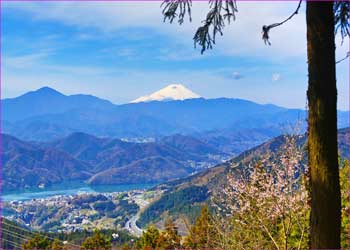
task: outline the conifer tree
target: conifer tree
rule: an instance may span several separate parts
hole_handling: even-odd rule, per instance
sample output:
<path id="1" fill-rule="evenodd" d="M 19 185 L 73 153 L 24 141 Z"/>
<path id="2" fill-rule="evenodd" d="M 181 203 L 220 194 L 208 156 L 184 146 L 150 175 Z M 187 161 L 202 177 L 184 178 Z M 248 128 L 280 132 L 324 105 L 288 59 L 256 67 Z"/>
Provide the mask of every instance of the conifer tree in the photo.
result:
<path id="1" fill-rule="evenodd" d="M 145 249 L 149 248 L 151 249 L 155 249 L 157 248 L 160 234 L 159 230 L 153 225 L 151 225 L 147 227 L 146 231 L 143 232 L 142 235 L 137 242 L 137 244 L 136 244 L 138 249 Z"/>
<path id="2" fill-rule="evenodd" d="M 216 227 L 215 227 L 213 219 L 209 211 L 208 206 L 204 206 L 201 211 L 200 215 L 196 220 L 194 225 L 190 229 L 189 235 L 185 238 L 185 246 L 194 249 L 213 249 L 218 247 L 217 243 L 219 235 Z"/>
<path id="3" fill-rule="evenodd" d="M 349 221 L 350 215 L 350 185 L 349 181 L 350 173 L 349 160 L 345 160 L 341 162 L 340 175 L 341 197 L 342 195 L 342 213 L 341 234 L 341 247 L 344 249 L 349 249 L 350 247 L 350 225 Z"/>
<path id="4" fill-rule="evenodd" d="M 44 250 L 48 249 L 48 250 L 52 248 L 52 246 L 51 242 L 48 238 L 48 237 L 40 235 L 41 234 L 36 234 L 34 237 L 24 244 L 23 245 L 23 249 L 26 250 Z"/>
<path id="5" fill-rule="evenodd" d="M 337 88 L 336 84 L 335 35 L 339 30 L 343 40 L 350 35 L 350 1 L 306 1 L 307 52 L 308 60 L 308 88 L 307 92 L 308 106 L 308 159 L 310 170 L 311 207 L 310 226 L 310 248 L 317 249 L 340 249 L 341 212 L 341 196 L 339 180 L 339 171 L 337 157 Z M 209 0 L 209 10 L 202 24 L 197 30 L 193 38 L 195 44 L 200 45 L 202 54 L 205 50 L 212 48 L 215 43 L 217 35 L 222 35 L 225 24 L 235 20 L 238 9 L 235 0 Z M 191 16 L 192 0 L 164 0 L 163 19 L 172 22 L 176 19 L 182 24 L 186 15 Z M 300 0 L 297 8 L 288 18 L 281 22 L 262 26 L 264 42 L 270 45 L 269 36 L 269 31 L 289 21 L 294 15 L 298 14 L 302 1 Z"/>
<path id="6" fill-rule="evenodd" d="M 105 237 L 100 231 L 96 230 L 93 235 L 93 236 L 86 238 L 82 244 L 82 249 L 85 250 L 93 250 L 97 249 L 102 250 L 108 250 L 112 249 L 112 246 L 110 240 Z"/>
<path id="7" fill-rule="evenodd" d="M 53 243 L 52 241 L 51 249 L 54 250 L 64 250 L 66 249 L 61 241 L 57 240 L 59 239 L 54 239 Z"/>
<path id="8" fill-rule="evenodd" d="M 173 222 L 171 218 L 168 218 L 164 225 L 165 227 L 165 231 L 161 233 L 158 241 L 158 245 L 159 249 L 179 249 L 181 245 L 181 237 L 178 233 L 178 229 L 174 223 Z"/>

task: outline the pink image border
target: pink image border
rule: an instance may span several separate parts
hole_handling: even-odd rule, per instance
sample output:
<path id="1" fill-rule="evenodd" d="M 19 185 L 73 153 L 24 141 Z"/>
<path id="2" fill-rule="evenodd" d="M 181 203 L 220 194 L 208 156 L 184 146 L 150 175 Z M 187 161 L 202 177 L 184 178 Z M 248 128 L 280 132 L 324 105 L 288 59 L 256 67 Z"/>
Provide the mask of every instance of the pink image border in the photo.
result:
<path id="1" fill-rule="evenodd" d="M 2 160 L 2 141 L 3 143 L 2 136 L 2 104 L 1 106 L 2 98 L 2 82 L 3 78 L 2 59 L 2 51 L 3 47 L 2 45 L 3 17 L 2 6 L 3 2 L 93 2 L 97 3 L 118 2 L 136 2 L 134 3 L 143 2 L 157 2 L 161 3 L 164 0 L 0 0 L 0 122 L 0 158 L 1 156 L 0 162 L 0 245 L 2 240 L 2 218 L 3 220 L 2 214 L 3 210 L 2 205 L 2 194 L 3 176 L 2 169 L 3 171 Z M 299 0 L 236 0 L 236 2 L 257 2 L 255 3 L 264 2 L 299 2 Z M 192 0 L 192 2 L 208 2 L 208 0 Z M 350 72 L 347 80 L 350 87 Z M 347 58 L 349 68 L 350 70 L 350 59 Z M 303 2 L 310 1 L 319 1 L 317 0 L 303 0 Z M 348 106 L 350 111 L 350 99 Z M 349 52 L 350 50 L 350 41 L 349 43 Z M 160 13 L 159 13 L 161 18 L 161 11 Z M 322 1 L 327 1 L 325 0 L 319 0 Z M 162 21 L 160 17 L 160 22 Z M 2 249 L 1 244 L 0 249 Z M 349 37 L 346 39 L 350 39 Z M 350 157 L 350 151 L 349 154 Z"/>

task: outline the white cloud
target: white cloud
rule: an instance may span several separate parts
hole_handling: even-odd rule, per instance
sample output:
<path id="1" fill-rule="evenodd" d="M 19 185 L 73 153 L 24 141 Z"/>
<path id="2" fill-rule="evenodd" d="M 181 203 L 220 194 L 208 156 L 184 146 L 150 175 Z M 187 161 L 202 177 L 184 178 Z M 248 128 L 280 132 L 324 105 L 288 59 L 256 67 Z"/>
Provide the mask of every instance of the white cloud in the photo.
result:
<path id="1" fill-rule="evenodd" d="M 190 61 L 200 59 L 202 59 L 209 56 L 208 54 L 201 54 L 196 51 L 193 50 L 193 47 L 190 48 L 181 46 L 174 46 L 178 48 L 171 49 L 165 48 L 161 48 L 159 51 L 160 56 L 158 58 L 163 61 Z"/>
<path id="2" fill-rule="evenodd" d="M 277 90 L 285 94 L 290 85 L 286 84 L 282 84 L 277 87 L 268 84 L 269 78 L 263 79 L 255 73 L 238 81 L 233 81 L 233 71 L 228 69 L 194 70 L 165 70 L 155 69 L 151 70 L 131 69 L 120 71 L 116 69 L 67 65 L 56 65 L 54 66 L 46 65 L 44 61 L 36 60 L 32 62 L 32 66 L 25 69 L 5 69 L 6 74 L 2 75 L 3 89 L 3 97 L 12 97 L 43 86 L 50 86 L 66 94 L 72 94 L 83 93 L 90 94 L 104 98 L 116 103 L 125 103 L 138 97 L 154 91 L 174 82 L 183 84 L 195 92 L 207 98 L 229 97 L 246 99 L 255 101 L 261 103 L 272 103 L 289 107 L 300 107 L 297 103 L 303 103 L 305 92 L 303 88 L 295 88 L 293 95 L 286 97 L 283 95 L 273 95 Z M 39 75 L 36 69 L 40 69 L 43 73 Z M 226 77 L 231 71 L 231 77 Z"/>
<path id="3" fill-rule="evenodd" d="M 16 71 L 7 69 L 3 70 L 2 81 L 2 89 L 3 97 L 12 97 L 46 85 L 54 88 L 67 94 L 74 94 L 81 93 L 90 94 L 104 98 L 116 103 L 125 103 L 138 97 L 149 93 L 159 89 L 173 82 L 182 83 L 190 89 L 199 94 L 207 98 L 229 97 L 246 99 L 261 103 L 271 103 L 287 107 L 305 108 L 307 81 L 306 75 L 298 75 L 292 79 L 287 78 L 283 78 L 283 84 L 270 84 L 271 76 L 262 77 L 252 69 L 244 72 L 248 76 L 236 81 L 228 77 L 229 69 L 197 70 L 160 70 L 156 69 L 150 70 L 135 69 L 123 70 L 93 67 L 73 66 L 69 65 L 59 66 L 48 66 L 41 62 L 36 62 L 32 66 L 24 71 L 20 69 Z M 348 74 L 338 79 L 339 101 L 339 108 L 348 110 L 349 95 Z M 35 68 L 43 69 L 42 74 L 38 74 Z M 342 67 L 346 68 L 349 65 L 345 63 Z M 295 86 L 293 89 L 289 86 Z"/>
<path id="4" fill-rule="evenodd" d="M 278 73 L 274 73 L 273 75 L 272 73 L 272 81 L 279 81 L 281 77 L 282 76 Z"/>
<path id="5" fill-rule="evenodd" d="M 4 71 L 5 83 L 5 95 L 12 95 L 39 87 L 46 83 L 53 83 L 52 87 L 71 93 L 89 93 L 120 102 L 128 101 L 139 96 L 141 91 L 147 93 L 151 90 L 146 86 L 161 87 L 170 82 L 181 82 L 192 87 L 194 91 L 204 95 L 208 92 L 208 97 L 222 96 L 228 86 L 234 86 L 231 97 L 250 98 L 255 92 L 260 94 L 255 100 L 261 102 L 270 102 L 287 106 L 298 106 L 298 103 L 305 103 L 306 75 L 299 75 L 302 87 L 288 90 L 292 83 L 288 85 L 286 81 L 293 81 L 288 77 L 283 77 L 284 84 L 275 85 L 273 92 L 267 84 L 273 78 L 280 81 L 280 74 L 276 73 L 275 77 L 271 76 L 271 72 L 266 72 L 266 79 L 251 79 L 255 76 L 238 68 L 237 73 L 242 72 L 246 77 L 239 81 L 231 81 L 236 76 L 230 68 L 226 73 L 232 78 L 219 76 L 217 72 L 175 71 L 171 72 L 155 70 L 151 72 L 129 70 L 120 75 L 114 70 L 95 67 L 62 65 L 47 65 L 43 60 L 53 52 L 43 50 L 36 53 L 13 57 L 4 58 L 4 64 L 11 65 L 17 70 L 27 68 L 27 73 L 21 72 L 21 74 Z M 160 2 L 132 2 L 3 2 L 3 19 L 7 10 L 11 9 L 17 11 L 19 15 L 24 14 L 28 18 L 38 21 L 54 21 L 77 28 L 76 39 L 112 39 L 117 34 L 122 34 L 133 40 L 143 40 L 143 36 L 151 36 L 154 32 L 171 38 L 180 49 L 170 54 L 171 48 L 160 51 L 159 59 L 176 61 L 183 60 L 193 60 L 200 57 L 200 49 L 194 51 L 192 38 L 196 29 L 204 18 L 208 9 L 208 4 L 204 2 L 193 2 L 193 23 L 186 21 L 183 25 L 163 23 L 163 19 L 160 7 Z M 282 26 L 271 30 L 270 34 L 272 46 L 266 46 L 261 39 L 261 25 L 282 21 L 295 10 L 297 2 L 244 2 L 239 1 L 237 19 L 224 29 L 224 37 L 218 37 L 213 51 L 206 52 L 205 56 L 216 54 L 222 54 L 232 56 L 248 57 L 281 62 L 279 69 L 272 69 L 285 75 L 283 68 L 290 59 L 295 59 L 297 65 L 306 65 L 306 40 L 305 11 L 303 6 L 299 14 Z M 346 62 L 337 66 L 338 75 L 339 97 L 342 107 L 347 107 L 349 101 L 348 66 Z M 342 47 L 337 37 L 337 58 L 344 57 L 349 48 L 347 40 Z M 113 51 L 113 55 L 120 56 L 132 56 L 132 50 Z M 53 46 L 52 40 L 48 39 L 43 47 Z M 284 93 L 294 92 L 288 95 L 271 95 L 277 91 Z M 132 28 L 146 28 L 147 32 L 142 31 Z M 259 67 L 257 62 L 250 67 Z M 250 84 L 255 81 L 262 84 Z M 43 73 L 38 75 L 39 68 Z M 30 70 L 36 68 L 36 72 Z"/>
<path id="6" fill-rule="evenodd" d="M 131 58 L 135 56 L 136 56 L 137 52 L 134 50 L 130 48 L 121 48 L 116 51 L 116 56 L 119 57 Z"/>
<path id="7" fill-rule="evenodd" d="M 77 39 L 92 39 L 97 34 L 90 34 L 96 31 L 101 32 L 104 37 L 112 37 L 122 29 L 147 28 L 155 32 L 169 36 L 182 45 L 192 49 L 193 45 L 192 37 L 208 11 L 208 3 L 194 1 L 192 11 L 193 20 L 191 24 L 187 19 L 183 25 L 164 23 L 160 5 L 161 1 L 151 2 L 143 1 L 131 2 L 102 2 L 4 2 L 3 7 L 4 13 L 10 9 L 24 13 L 34 20 L 40 21 L 45 20 L 51 20 L 79 28 L 81 33 L 77 35 Z M 304 2 L 299 13 L 286 23 L 270 31 L 271 46 L 266 46 L 261 38 L 261 30 L 263 25 L 282 21 L 292 13 L 297 6 L 296 2 L 239 2 L 237 17 L 235 21 L 225 27 L 223 37 L 218 37 L 214 52 L 234 56 L 239 55 L 247 56 L 252 55 L 272 60 L 283 61 L 286 57 L 299 58 L 301 62 L 306 62 L 306 23 Z M 349 46 L 344 45 L 340 46 L 340 36 L 337 36 L 337 58 L 344 56 Z M 125 34 L 130 38 L 139 39 L 143 35 L 136 30 Z M 199 54 L 201 50 L 197 49 L 195 53 Z M 176 56 L 171 57 L 177 60 Z"/>
<path id="8" fill-rule="evenodd" d="M 99 31 L 106 36 L 113 36 L 122 28 L 144 27 L 171 37 L 180 43 L 192 49 L 193 44 L 192 39 L 193 35 L 208 11 L 208 2 L 193 2 L 193 23 L 186 21 L 183 25 L 163 23 L 163 19 L 160 6 L 161 2 L 45 2 L 30 2 L 10 3 L 6 2 L 5 7 L 15 9 L 31 15 L 34 20 L 52 20 L 83 29 L 93 29 Z M 284 25 L 271 31 L 271 40 L 272 46 L 265 46 L 261 38 L 261 31 L 262 25 L 281 21 L 294 11 L 297 3 L 239 2 L 238 7 L 237 19 L 224 29 L 224 37 L 218 37 L 214 52 L 229 55 L 251 55 L 264 57 L 273 60 L 286 57 L 305 56 L 306 45 L 305 16 L 303 11 Z M 86 37 L 86 30 L 83 31 Z M 199 49 L 195 52 L 199 53 Z"/>
<path id="9" fill-rule="evenodd" d="M 51 54 L 47 52 L 39 52 L 37 53 L 29 54 L 18 56 L 14 56 L 10 57 L 6 56 L 2 58 L 3 66 L 20 69 L 24 69 L 27 68 L 32 67 L 42 60 L 46 58 Z"/>
<path id="10" fill-rule="evenodd" d="M 234 78 L 232 79 L 238 80 L 244 77 L 240 74 L 242 73 L 237 72 L 233 72 L 232 77 Z"/>
<path id="11" fill-rule="evenodd" d="M 78 75 L 76 74 L 85 75 L 100 75 L 105 74 L 116 73 L 116 69 L 98 67 L 80 66 L 66 65 L 62 65 L 54 64 L 56 65 L 47 64 L 45 59 L 50 55 L 50 53 L 43 52 L 39 53 L 29 54 L 22 56 L 3 56 L 3 67 L 5 72 L 14 71 L 19 72 L 24 75 L 28 72 L 37 72 L 38 70 L 42 72 L 54 72 L 63 74 L 67 74 Z"/>

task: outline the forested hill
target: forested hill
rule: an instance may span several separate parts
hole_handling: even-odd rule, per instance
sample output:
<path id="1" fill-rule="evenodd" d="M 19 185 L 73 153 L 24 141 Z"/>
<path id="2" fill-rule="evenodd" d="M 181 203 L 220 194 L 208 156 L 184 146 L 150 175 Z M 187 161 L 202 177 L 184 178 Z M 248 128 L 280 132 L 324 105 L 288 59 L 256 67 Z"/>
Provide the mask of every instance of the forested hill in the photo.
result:
<path id="1" fill-rule="evenodd" d="M 7 191 L 28 188 L 35 188 L 42 184 L 46 187 L 68 181 L 85 181 L 92 185 L 105 184 L 118 184 L 158 183 L 181 177 L 184 177 L 220 162 L 223 157 L 227 159 L 227 155 L 209 144 L 193 137 L 177 135 L 169 136 L 154 142 L 141 143 L 127 142 L 114 138 L 100 138 L 84 133 L 74 133 L 60 139 L 45 143 L 24 141 L 10 135 L 2 134 L 3 189 Z"/>
<path id="2" fill-rule="evenodd" d="M 171 216 L 177 218 L 182 214 L 186 215 L 191 220 L 196 216 L 199 209 L 215 192 L 222 192 L 221 188 L 225 184 L 227 173 L 231 170 L 231 166 L 247 166 L 251 161 L 269 151 L 276 153 L 285 142 L 284 136 L 279 136 L 268 141 L 241 154 L 227 162 L 192 176 L 182 179 L 159 185 L 157 188 L 166 190 L 162 197 L 149 206 L 143 213 L 138 223 L 143 226 L 151 222 L 156 222 L 163 216 L 165 212 Z M 350 159 L 350 127 L 338 130 L 338 136 L 339 152 L 342 158 Z M 300 146 L 305 145 L 306 141 L 306 136 L 304 136 L 297 141 Z"/>

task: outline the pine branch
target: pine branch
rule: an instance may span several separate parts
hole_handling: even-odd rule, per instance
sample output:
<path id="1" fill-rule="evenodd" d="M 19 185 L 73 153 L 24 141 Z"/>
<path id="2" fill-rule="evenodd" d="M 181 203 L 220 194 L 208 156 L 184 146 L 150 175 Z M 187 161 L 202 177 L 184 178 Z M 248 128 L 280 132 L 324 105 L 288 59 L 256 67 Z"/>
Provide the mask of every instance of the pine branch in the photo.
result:
<path id="1" fill-rule="evenodd" d="M 335 33 L 337 33 L 340 29 L 340 33 L 342 37 L 342 44 L 343 42 L 345 37 L 348 36 L 350 37 L 350 2 L 348 1 L 338 1 L 334 3 L 334 12 L 335 18 L 334 16 L 335 26 Z"/>
<path id="2" fill-rule="evenodd" d="M 161 8 L 163 5 L 164 7 L 162 12 L 164 16 L 164 22 L 168 19 L 171 24 L 177 16 L 178 17 L 178 21 L 180 25 L 184 22 L 185 15 L 188 14 L 190 22 L 191 20 L 192 22 L 191 13 L 192 1 L 190 0 L 166 0 L 161 4 Z"/>
<path id="3" fill-rule="evenodd" d="M 215 43 L 217 34 L 223 35 L 223 29 L 225 26 L 225 20 L 229 24 L 231 20 L 235 20 L 235 13 L 238 12 L 236 4 L 236 0 L 209 0 L 210 9 L 204 21 L 203 22 L 204 24 L 198 28 L 193 38 L 195 47 L 197 43 L 202 48 L 201 53 L 208 49 L 212 49 L 213 45 Z M 191 14 L 192 0 L 165 0 L 160 7 L 163 7 L 164 23 L 167 19 L 171 23 L 177 18 L 180 25 L 184 22 L 185 16 L 188 15 L 191 22 L 192 20 Z"/>
<path id="4" fill-rule="evenodd" d="M 228 0 L 224 1 L 220 0 L 210 0 L 209 2 L 210 6 L 210 10 L 207 15 L 205 20 L 203 21 L 204 25 L 198 28 L 193 38 L 195 47 L 198 43 L 201 47 L 201 53 L 203 54 L 205 50 L 212 48 L 215 43 L 217 34 L 223 35 L 223 30 L 225 26 L 225 20 L 229 23 L 233 20 L 235 20 L 235 13 L 238 11 L 235 0 Z"/>

